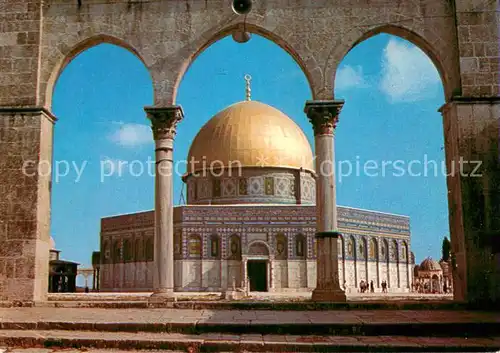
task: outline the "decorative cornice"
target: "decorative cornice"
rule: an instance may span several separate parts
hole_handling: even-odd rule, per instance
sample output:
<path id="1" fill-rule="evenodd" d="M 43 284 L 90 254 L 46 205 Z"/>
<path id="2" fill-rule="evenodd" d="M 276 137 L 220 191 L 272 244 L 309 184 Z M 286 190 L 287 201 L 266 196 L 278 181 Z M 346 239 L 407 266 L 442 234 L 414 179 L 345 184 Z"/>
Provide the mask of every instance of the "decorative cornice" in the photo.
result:
<path id="1" fill-rule="evenodd" d="M 38 106 L 34 106 L 30 107 L 0 107 L 0 115 L 14 115 L 18 114 L 23 115 L 36 115 L 40 114 L 45 116 L 50 121 L 54 123 L 58 120 L 47 108 Z"/>
<path id="2" fill-rule="evenodd" d="M 484 97 L 478 97 L 458 96 L 454 96 L 447 102 L 440 107 L 437 111 L 442 113 L 446 111 L 452 105 L 469 104 L 467 105 L 481 104 L 483 105 L 500 104 L 500 96 Z"/>
<path id="3" fill-rule="evenodd" d="M 339 114 L 344 104 L 344 100 L 329 100 L 327 101 L 307 101 L 304 110 L 307 115 L 309 120 L 313 126 L 314 135 L 333 135 L 339 119 Z"/>
<path id="4" fill-rule="evenodd" d="M 183 111 L 181 106 L 175 105 L 176 106 L 160 107 L 145 107 L 144 109 L 146 113 L 149 120 L 151 121 L 153 134 L 155 140 L 174 139 L 176 134 L 176 129 L 177 123 L 183 119 L 184 115 Z"/>

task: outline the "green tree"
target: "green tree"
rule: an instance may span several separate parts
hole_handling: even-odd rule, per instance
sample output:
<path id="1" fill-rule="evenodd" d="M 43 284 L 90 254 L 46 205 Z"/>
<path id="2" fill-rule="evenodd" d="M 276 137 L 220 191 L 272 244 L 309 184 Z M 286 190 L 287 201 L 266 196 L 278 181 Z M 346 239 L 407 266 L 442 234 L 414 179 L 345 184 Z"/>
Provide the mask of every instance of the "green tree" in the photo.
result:
<path id="1" fill-rule="evenodd" d="M 442 260 L 444 261 L 448 261 L 450 257 L 451 247 L 451 243 L 449 239 L 445 236 L 442 243 Z"/>

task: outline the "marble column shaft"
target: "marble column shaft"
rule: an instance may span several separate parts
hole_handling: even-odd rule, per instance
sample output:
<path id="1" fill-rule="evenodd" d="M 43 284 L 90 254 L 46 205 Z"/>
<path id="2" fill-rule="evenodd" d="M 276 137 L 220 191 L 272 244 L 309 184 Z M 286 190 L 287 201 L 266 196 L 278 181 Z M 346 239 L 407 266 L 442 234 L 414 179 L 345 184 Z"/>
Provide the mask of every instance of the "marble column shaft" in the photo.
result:
<path id="1" fill-rule="evenodd" d="M 315 138 L 316 170 L 316 212 L 317 232 L 316 236 L 318 249 L 317 254 L 317 286 L 312 295 L 313 300 L 322 301 L 346 301 L 345 294 L 339 285 L 338 256 L 337 210 L 335 186 L 335 174 L 334 135 L 339 113 L 344 103 L 343 101 L 307 101 L 305 111 L 313 127 Z"/>
<path id="2" fill-rule="evenodd" d="M 175 136 L 177 123 L 183 119 L 183 112 L 181 106 L 170 106 L 161 108 L 151 107 L 144 108 L 148 117 L 151 121 L 155 145 L 155 156 L 156 160 L 155 177 L 155 220 L 154 263 L 155 265 L 153 286 L 154 290 L 153 296 L 168 297 L 173 297 L 174 287 L 174 255 L 173 222 L 173 143 Z"/>

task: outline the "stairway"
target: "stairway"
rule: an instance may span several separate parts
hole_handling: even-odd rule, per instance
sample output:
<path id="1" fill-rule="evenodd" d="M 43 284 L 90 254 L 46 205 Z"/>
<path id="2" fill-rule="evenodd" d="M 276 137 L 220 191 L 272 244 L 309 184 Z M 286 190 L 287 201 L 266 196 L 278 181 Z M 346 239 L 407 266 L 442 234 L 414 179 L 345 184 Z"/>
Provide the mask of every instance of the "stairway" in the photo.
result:
<path id="1" fill-rule="evenodd" d="M 44 353 L 63 348 L 119 350 L 156 350 L 192 352 L 483 352 L 500 350 L 500 313 L 447 310 L 422 311 L 388 310 L 284 311 L 153 309 L 9 308 L 0 310 L 0 347 L 11 349 L 16 347 L 47 348 Z"/>

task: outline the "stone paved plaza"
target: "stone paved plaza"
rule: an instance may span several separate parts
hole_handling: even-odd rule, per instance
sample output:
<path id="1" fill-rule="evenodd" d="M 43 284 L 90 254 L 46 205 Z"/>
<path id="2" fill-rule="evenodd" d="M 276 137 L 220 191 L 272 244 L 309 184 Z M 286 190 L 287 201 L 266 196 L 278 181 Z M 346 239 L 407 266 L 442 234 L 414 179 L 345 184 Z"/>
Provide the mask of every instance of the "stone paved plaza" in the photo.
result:
<path id="1" fill-rule="evenodd" d="M 306 323 L 343 324 L 362 324 L 385 323 L 390 324 L 463 322 L 500 323 L 500 316 L 499 312 L 433 310 L 376 310 L 294 311 L 242 310 L 200 310 L 178 309 L 124 309 L 58 308 L 36 307 L 34 308 L 0 308 L 0 324 L 4 325 L 9 322 L 24 323 L 49 322 L 74 323 L 91 323 L 95 324 L 112 323 L 174 323 L 193 324 L 201 322 L 227 324 L 236 323 L 252 325 L 260 323 L 283 325 L 288 324 Z"/>
<path id="2" fill-rule="evenodd" d="M 194 347 L 195 351 L 283 352 L 340 351 L 496 351 L 500 350 L 500 316 L 498 312 L 488 312 L 460 310 L 330 310 L 318 311 L 238 310 L 143 309 L 106 309 L 84 308 L 24 307 L 20 308 L 0 308 L 0 347 L 49 347 L 68 348 L 73 347 L 131 349 L 155 349 L 188 351 Z"/>

